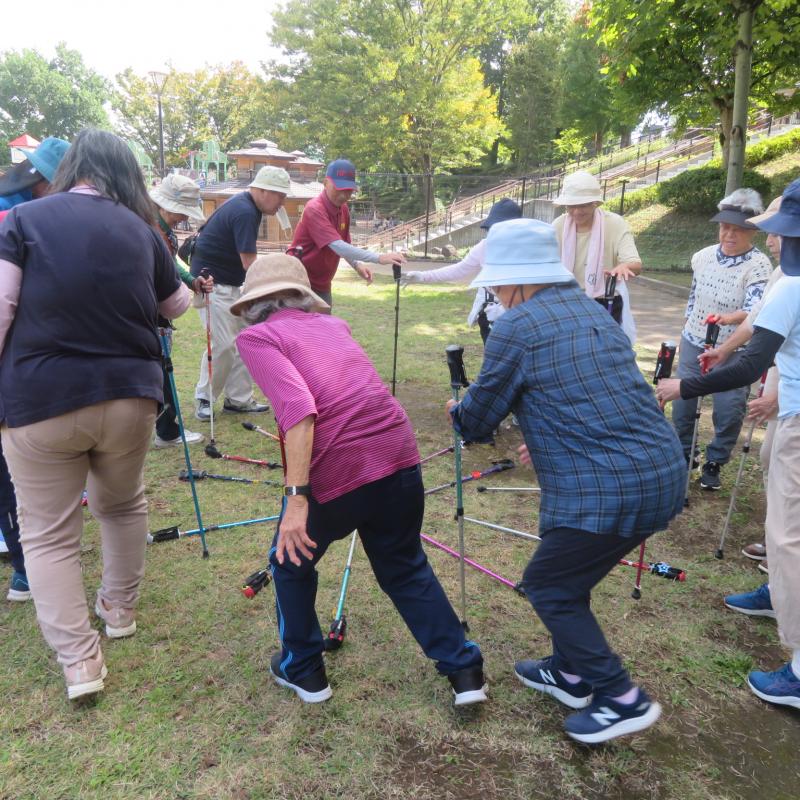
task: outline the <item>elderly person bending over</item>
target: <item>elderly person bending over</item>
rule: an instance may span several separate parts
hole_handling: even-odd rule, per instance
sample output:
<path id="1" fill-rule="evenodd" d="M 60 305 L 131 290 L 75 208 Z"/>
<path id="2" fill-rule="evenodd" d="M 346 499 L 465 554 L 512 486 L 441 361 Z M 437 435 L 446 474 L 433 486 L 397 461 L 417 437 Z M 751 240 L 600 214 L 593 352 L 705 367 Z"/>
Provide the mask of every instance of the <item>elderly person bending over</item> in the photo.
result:
<path id="1" fill-rule="evenodd" d="M 605 289 L 605 276 L 614 275 L 617 279 L 617 291 L 623 302 L 621 324 L 631 342 L 635 342 L 636 333 L 626 282 L 641 272 L 642 264 L 629 227 L 621 216 L 601 208 L 603 193 L 597 177 L 585 171 L 578 171 L 565 178 L 560 194 L 553 201 L 554 205 L 565 206 L 566 212 L 553 221 L 560 249 L 561 262 L 571 272 L 590 298 L 603 297 Z"/>
<path id="2" fill-rule="evenodd" d="M 758 229 L 747 220 L 765 211 L 760 195 L 752 189 L 738 189 L 719 203 L 719 211 L 710 221 L 718 223 L 719 244 L 712 245 L 694 254 L 691 261 L 693 277 L 681 339 L 677 377 L 683 379 L 700 375 L 699 355 L 704 352 L 707 319 L 713 314 L 721 326 L 718 342 L 721 346 L 761 300 L 772 269 L 769 258 L 752 244 Z M 745 414 L 748 388 L 744 386 L 712 394 L 714 437 L 707 447 L 700 483 L 705 490 L 721 489 L 720 467 L 727 463 L 739 435 Z M 691 470 L 694 454 L 690 453 L 697 400 L 693 398 L 688 400 L 676 400 L 672 407 L 672 420 L 682 445 L 687 465 Z"/>
<path id="3" fill-rule="evenodd" d="M 286 447 L 286 505 L 270 554 L 282 648 L 271 658 L 271 673 L 279 684 L 295 691 L 304 702 L 322 702 L 331 696 L 322 656 L 323 640 L 315 610 L 317 579 L 315 566 L 331 544 L 357 529 L 379 585 L 387 593 L 427 656 L 437 662 L 437 669 L 451 680 L 457 706 L 486 700 L 481 654 L 477 645 L 465 639 L 464 632 L 420 545 L 424 500 L 419 458 L 411 424 L 401 406 L 389 393 L 362 349 L 354 340 L 345 321 L 326 314 L 330 306 L 311 290 L 306 270 L 296 257 L 275 254 L 258 258 L 246 273 L 243 296 L 230 309 L 250 324 L 236 339 L 244 363 L 273 406 Z"/>
<path id="4" fill-rule="evenodd" d="M 103 573 L 94 609 L 110 638 L 129 636 L 137 630 L 134 612 L 144 571 L 148 518 L 142 470 L 162 393 L 161 350 L 156 330 L 158 314 L 172 319 L 188 309 L 192 294 L 180 283 L 172 257 L 153 226 L 152 205 L 145 190 L 140 169 L 125 142 L 109 133 L 86 129 L 77 136 L 56 173 L 49 196 L 15 207 L 0 225 L 0 396 L 2 400 L 2 441 L 17 493 L 27 573 L 40 627 L 63 668 L 69 699 L 102 690 L 107 672 L 97 632 L 90 623 L 80 561 L 83 516 L 79 498 L 86 485 L 91 513 L 99 521 L 103 555 Z"/>
<path id="5" fill-rule="evenodd" d="M 666 526 L 681 509 L 684 478 L 679 443 L 636 364 L 628 339 L 606 312 L 580 289 L 560 260 L 552 226 L 528 219 L 497 223 L 487 237 L 484 267 L 472 285 L 490 287 L 508 310 L 495 324 L 487 342 L 482 370 L 459 404 L 449 403 L 455 429 L 468 441 L 487 437 L 511 410 L 516 414 L 541 487 L 539 526 L 542 541 L 525 571 L 522 588 L 552 636 L 552 656 L 517 662 L 515 672 L 524 685 L 551 695 L 572 709 L 584 709 L 566 719 L 566 733 L 580 742 L 597 743 L 650 727 L 659 717 L 660 707 L 631 681 L 618 656 L 610 649 L 590 608 L 590 592 L 626 553 Z"/>

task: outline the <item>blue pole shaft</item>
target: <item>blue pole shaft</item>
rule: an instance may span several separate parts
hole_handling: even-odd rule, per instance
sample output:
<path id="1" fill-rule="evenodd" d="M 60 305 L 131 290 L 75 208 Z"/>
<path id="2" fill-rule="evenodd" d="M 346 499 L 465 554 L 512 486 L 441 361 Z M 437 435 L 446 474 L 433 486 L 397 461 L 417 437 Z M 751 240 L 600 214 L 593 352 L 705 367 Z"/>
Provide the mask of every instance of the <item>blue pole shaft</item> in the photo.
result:
<path id="1" fill-rule="evenodd" d="M 353 531 L 347 560 L 341 586 L 340 594 L 335 615 L 336 620 L 342 618 L 346 596 L 351 570 L 354 551 L 357 539 L 357 532 Z"/>
<path id="2" fill-rule="evenodd" d="M 171 392 L 184 451 L 185 462 L 189 473 L 189 480 L 198 527 L 198 531 L 201 541 L 203 557 L 209 557 L 205 536 L 205 529 L 203 524 L 192 466 L 182 418 L 171 358 L 169 343 L 169 338 L 166 332 L 162 329 L 160 337 L 168 374 Z"/>

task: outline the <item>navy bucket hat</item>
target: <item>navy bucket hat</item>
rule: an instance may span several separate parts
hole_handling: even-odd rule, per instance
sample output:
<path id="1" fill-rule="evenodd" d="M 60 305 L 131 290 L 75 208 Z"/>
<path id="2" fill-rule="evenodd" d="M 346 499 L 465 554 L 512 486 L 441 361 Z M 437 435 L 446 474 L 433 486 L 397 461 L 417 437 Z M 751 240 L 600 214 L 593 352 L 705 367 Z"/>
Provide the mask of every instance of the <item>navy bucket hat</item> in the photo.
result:
<path id="1" fill-rule="evenodd" d="M 481 223 L 480 228 L 488 230 L 495 223 L 514 219 L 518 219 L 522 217 L 522 208 L 515 202 L 509 198 L 503 198 L 493 204 L 487 216 Z"/>
<path id="2" fill-rule="evenodd" d="M 788 237 L 800 237 L 800 179 L 795 179 L 784 191 L 782 196 L 779 210 L 767 219 L 756 221 L 757 226 L 766 232 Z"/>

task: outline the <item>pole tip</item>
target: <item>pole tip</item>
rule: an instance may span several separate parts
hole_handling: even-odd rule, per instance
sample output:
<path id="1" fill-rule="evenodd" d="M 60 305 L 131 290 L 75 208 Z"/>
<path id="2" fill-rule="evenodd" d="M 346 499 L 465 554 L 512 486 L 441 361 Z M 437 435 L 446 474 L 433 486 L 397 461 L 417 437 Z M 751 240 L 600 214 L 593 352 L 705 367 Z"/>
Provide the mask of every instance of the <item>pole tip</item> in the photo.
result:
<path id="1" fill-rule="evenodd" d="M 637 600 L 641 599 L 641 591 L 638 587 L 634 587 L 631 596 L 633 599 Z"/>
<path id="2" fill-rule="evenodd" d="M 716 559 L 720 560 L 724 559 L 724 554 L 723 550 L 720 548 L 716 550 L 714 554 Z"/>

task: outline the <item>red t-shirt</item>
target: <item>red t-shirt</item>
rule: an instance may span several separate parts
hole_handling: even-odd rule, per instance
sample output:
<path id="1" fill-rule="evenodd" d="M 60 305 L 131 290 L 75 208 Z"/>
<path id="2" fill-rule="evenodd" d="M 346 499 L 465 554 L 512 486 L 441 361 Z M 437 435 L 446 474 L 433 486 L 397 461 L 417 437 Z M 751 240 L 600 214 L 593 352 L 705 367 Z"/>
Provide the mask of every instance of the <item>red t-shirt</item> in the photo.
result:
<path id="1" fill-rule="evenodd" d="M 324 191 L 319 195 L 307 203 L 301 219 L 296 228 L 291 248 L 303 247 L 302 260 L 307 271 L 312 289 L 316 291 L 330 292 L 332 280 L 337 270 L 340 258 L 328 245 L 338 239 L 350 243 L 350 214 L 346 203 L 338 208 L 329 201 Z"/>

